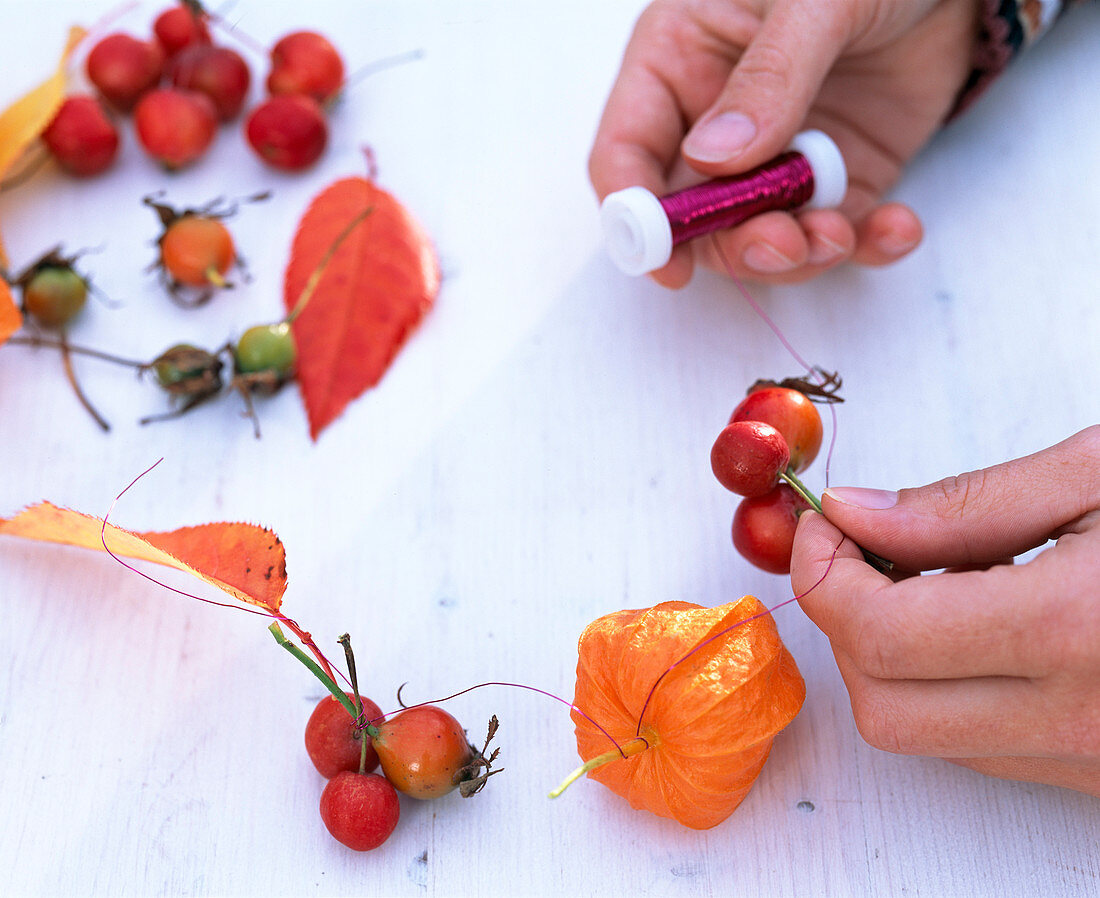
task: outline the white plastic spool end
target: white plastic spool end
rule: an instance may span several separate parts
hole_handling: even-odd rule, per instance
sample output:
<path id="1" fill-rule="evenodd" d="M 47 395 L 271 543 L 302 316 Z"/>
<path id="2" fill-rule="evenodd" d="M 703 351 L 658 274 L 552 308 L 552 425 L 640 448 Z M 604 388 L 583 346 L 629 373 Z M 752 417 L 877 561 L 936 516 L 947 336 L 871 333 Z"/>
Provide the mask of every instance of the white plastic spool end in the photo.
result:
<path id="1" fill-rule="evenodd" d="M 639 186 L 633 186 L 608 195 L 601 204 L 601 224 L 607 252 L 620 270 L 631 276 L 641 275 L 663 267 L 672 256 L 672 230 L 667 216 L 658 198 L 651 191 Z"/>
<path id="2" fill-rule="evenodd" d="M 809 130 L 800 133 L 791 141 L 790 149 L 804 156 L 809 164 L 814 176 L 814 191 L 810 199 L 803 208 L 810 209 L 832 208 L 839 205 L 847 192 L 847 172 L 843 158 L 835 142 L 823 132 L 818 130 Z"/>

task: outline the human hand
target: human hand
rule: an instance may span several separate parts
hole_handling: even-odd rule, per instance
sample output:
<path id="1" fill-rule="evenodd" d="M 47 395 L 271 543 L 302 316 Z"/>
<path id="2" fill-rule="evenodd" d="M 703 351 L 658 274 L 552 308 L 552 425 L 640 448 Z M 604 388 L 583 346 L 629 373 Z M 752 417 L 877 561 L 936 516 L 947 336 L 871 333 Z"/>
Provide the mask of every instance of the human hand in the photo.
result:
<path id="1" fill-rule="evenodd" d="M 599 197 L 638 184 L 660 195 L 706 178 L 747 171 L 784 151 L 796 132 L 807 127 L 821 128 L 837 142 L 848 165 L 851 184 L 840 209 L 763 214 L 720 236 L 721 249 L 739 278 L 789 283 L 806 279 L 848 259 L 871 266 L 898 260 L 919 243 L 923 232 L 916 214 L 900 203 L 881 203 L 884 192 L 896 181 L 905 165 L 942 123 L 968 73 L 981 0 L 730 0 L 702 3 L 691 0 L 655 0 L 639 18 L 602 117 L 589 160 L 589 175 Z M 669 263 L 651 276 L 664 286 L 681 287 L 690 280 L 696 262 L 724 271 L 710 240 L 677 246 Z"/>
<path id="2" fill-rule="evenodd" d="M 806 613 L 826 634 L 849 692 L 857 728 L 868 743 L 885 751 L 939 757 L 993 776 L 1053 784 L 1100 796 L 1100 428 L 1099 424 L 1037 454 L 917 489 L 901 490 L 893 507 L 891 493 L 844 489 L 824 491 L 823 515 L 808 513 L 799 522 L 792 563 L 792 584 Z M 865 564 L 857 544 L 894 561 L 901 571 L 948 570 L 895 581 Z M 1057 543 L 1024 564 L 1012 565 L 1011 558 L 1054 538 Z"/>

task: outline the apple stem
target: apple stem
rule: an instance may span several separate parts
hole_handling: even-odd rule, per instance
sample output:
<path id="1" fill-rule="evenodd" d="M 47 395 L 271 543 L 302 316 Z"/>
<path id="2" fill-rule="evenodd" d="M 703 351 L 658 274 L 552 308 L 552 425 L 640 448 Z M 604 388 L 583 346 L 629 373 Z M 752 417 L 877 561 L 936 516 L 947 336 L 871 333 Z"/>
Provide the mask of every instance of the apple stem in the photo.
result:
<path id="1" fill-rule="evenodd" d="M 805 487 L 789 468 L 779 474 L 780 479 L 786 482 L 819 513 L 823 513 L 821 502 L 814 494 Z M 861 547 L 861 551 L 866 562 L 880 571 L 884 573 L 890 572 L 894 566 L 892 562 Z"/>
<path id="2" fill-rule="evenodd" d="M 791 469 L 788 468 L 784 471 L 780 472 L 779 478 L 787 483 L 806 501 L 810 504 L 813 509 L 819 513 L 823 512 L 820 501 L 815 494 L 810 491 L 797 477 Z"/>
<path id="3" fill-rule="evenodd" d="M 358 719 L 359 713 L 350 699 L 334 680 L 313 660 L 287 638 L 276 621 L 268 627 L 276 641 L 280 645 L 307 667 L 345 708 L 352 717 Z"/>
<path id="4" fill-rule="evenodd" d="M 358 687 L 354 654 L 350 642 L 350 635 L 345 633 L 337 640 L 344 648 L 350 678 L 355 700 L 356 713 L 355 718 L 357 725 L 368 731 L 366 735 L 360 732 L 361 741 L 360 764 L 359 773 L 362 775 L 366 773 L 366 765 L 368 749 L 370 742 L 366 736 L 374 736 L 378 733 L 377 729 L 369 724 L 365 719 L 362 700 Z"/>
<path id="5" fill-rule="evenodd" d="M 591 771 L 616 760 L 631 757 L 650 747 L 648 741 L 638 735 L 618 748 L 614 749 L 592 758 L 573 771 L 559 786 L 549 793 L 549 798 L 557 798 L 574 782 Z"/>

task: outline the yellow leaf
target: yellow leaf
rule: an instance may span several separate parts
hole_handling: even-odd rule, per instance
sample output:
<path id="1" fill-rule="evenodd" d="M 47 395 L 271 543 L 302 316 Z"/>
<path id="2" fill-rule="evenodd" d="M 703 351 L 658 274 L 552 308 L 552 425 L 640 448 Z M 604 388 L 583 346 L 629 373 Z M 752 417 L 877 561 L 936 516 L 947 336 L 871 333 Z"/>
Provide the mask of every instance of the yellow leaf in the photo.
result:
<path id="1" fill-rule="evenodd" d="M 134 532 L 104 523 L 101 519 L 42 501 L 9 519 L 0 518 L 0 534 L 104 551 L 103 537 L 112 553 L 130 558 L 154 562 L 189 573 L 226 592 L 241 601 L 277 614 L 286 586 L 285 553 L 279 538 L 269 529 L 242 523 L 216 523 L 183 528 L 167 532 Z"/>
<path id="2" fill-rule="evenodd" d="M 6 108 L 0 115 L 0 181 L 16 161 L 30 145 L 45 129 L 56 114 L 64 98 L 67 81 L 67 67 L 72 53 L 87 33 L 82 27 L 72 27 L 69 31 L 68 39 L 55 71 L 50 77 Z M 0 240 L 0 265 L 7 265 L 7 258 Z"/>

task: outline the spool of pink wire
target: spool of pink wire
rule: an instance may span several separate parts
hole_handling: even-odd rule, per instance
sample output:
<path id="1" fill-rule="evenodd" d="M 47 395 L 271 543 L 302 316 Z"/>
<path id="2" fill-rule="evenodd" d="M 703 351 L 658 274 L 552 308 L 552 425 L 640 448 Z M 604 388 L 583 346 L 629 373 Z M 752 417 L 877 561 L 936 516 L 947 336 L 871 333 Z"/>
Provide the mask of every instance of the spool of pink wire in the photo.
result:
<path id="1" fill-rule="evenodd" d="M 798 134 L 786 152 L 748 173 L 716 179 L 660 197 L 640 186 L 630 187 L 608 195 L 601 206 L 601 222 L 608 254 L 625 274 L 640 275 L 660 268 L 669 262 L 673 247 L 698 236 L 733 227 L 762 212 L 835 207 L 841 202 L 848 187 L 845 163 L 835 143 L 821 131 L 811 130 Z"/>

